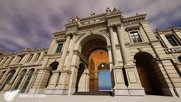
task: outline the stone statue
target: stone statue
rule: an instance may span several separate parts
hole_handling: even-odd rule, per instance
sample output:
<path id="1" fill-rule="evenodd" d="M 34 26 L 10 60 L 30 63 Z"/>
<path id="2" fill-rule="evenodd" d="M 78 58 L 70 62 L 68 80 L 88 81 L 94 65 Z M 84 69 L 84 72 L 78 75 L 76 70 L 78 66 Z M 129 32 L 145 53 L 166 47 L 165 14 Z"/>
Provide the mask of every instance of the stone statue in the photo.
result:
<path id="1" fill-rule="evenodd" d="M 108 13 L 112 12 L 111 11 L 107 6 L 106 11 Z"/>
<path id="2" fill-rule="evenodd" d="M 121 11 L 116 8 L 114 8 L 112 12 L 118 12 Z"/>

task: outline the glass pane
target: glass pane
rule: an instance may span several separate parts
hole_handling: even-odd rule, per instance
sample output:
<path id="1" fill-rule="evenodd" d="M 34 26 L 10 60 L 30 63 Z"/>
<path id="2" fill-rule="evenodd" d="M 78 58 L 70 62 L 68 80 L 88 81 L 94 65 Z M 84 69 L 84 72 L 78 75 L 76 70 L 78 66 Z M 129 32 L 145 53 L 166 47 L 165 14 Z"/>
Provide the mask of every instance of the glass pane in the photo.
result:
<path id="1" fill-rule="evenodd" d="M 25 71 L 24 73 L 23 71 L 21 75 L 20 73 L 20 76 L 18 82 L 17 82 L 15 87 L 14 90 L 18 89 L 19 85 L 20 85 L 22 80 L 24 76 Z"/>
<path id="2" fill-rule="evenodd" d="M 4 88 L 7 83 L 9 83 L 14 75 L 15 71 L 14 70 L 10 72 L 9 71 L 9 75 L 5 82 L 2 86 L 0 90 L 0 91 Z"/>
<path id="3" fill-rule="evenodd" d="M 56 51 L 56 53 L 57 53 L 61 52 L 62 46 L 62 44 L 58 44 Z"/>
<path id="4" fill-rule="evenodd" d="M 112 87 L 111 82 L 112 84 L 111 80 L 110 71 L 108 70 L 99 70 L 99 90 L 102 91 L 106 91 L 111 90 Z"/>

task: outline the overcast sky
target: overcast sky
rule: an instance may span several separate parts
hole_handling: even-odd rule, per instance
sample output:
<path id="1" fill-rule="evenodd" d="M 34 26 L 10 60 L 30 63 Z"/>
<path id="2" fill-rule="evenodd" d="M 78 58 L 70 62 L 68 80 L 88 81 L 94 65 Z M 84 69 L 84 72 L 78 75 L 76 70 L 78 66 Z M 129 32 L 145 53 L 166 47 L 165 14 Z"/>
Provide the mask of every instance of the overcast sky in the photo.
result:
<path id="1" fill-rule="evenodd" d="M 34 48 L 32 49 L 41 48 L 48 48 L 52 37 L 52 33 L 57 31 L 64 30 L 64 24 L 71 18 L 77 16 L 81 18 L 89 16 L 91 11 L 96 12 L 95 14 L 104 13 L 107 6 L 112 9 L 115 7 L 119 9 L 123 12 L 123 16 L 126 17 L 135 15 L 137 13 L 147 13 L 147 18 L 149 21 L 153 30 L 158 27 L 163 28 L 167 28 L 173 26 L 181 26 L 181 0 L 0 0 L 0 49 L 11 51 L 21 51 L 26 48 Z"/>

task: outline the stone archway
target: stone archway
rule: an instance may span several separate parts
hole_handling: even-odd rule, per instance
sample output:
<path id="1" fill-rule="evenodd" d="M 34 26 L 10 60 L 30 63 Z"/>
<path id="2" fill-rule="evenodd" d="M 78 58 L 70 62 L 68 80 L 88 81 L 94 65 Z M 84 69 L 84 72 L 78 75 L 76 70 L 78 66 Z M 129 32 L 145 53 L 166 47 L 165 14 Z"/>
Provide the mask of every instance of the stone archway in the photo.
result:
<path id="1" fill-rule="evenodd" d="M 87 43 L 86 41 L 82 47 L 81 53 L 82 53 L 85 58 L 86 58 L 88 63 L 89 77 L 89 91 L 92 92 L 96 92 L 100 91 L 99 88 L 99 65 L 102 63 L 107 63 L 108 65 L 109 61 L 109 56 L 107 50 L 107 44 L 105 40 L 99 36 L 100 37 L 98 37 L 94 39 L 88 40 Z M 110 71 L 109 69 L 109 73 L 110 75 Z M 110 76 L 109 77 L 111 80 Z"/>
<path id="2" fill-rule="evenodd" d="M 102 86 L 100 82 L 103 82 L 104 78 L 102 77 L 103 73 L 100 71 L 104 71 L 100 68 L 103 66 L 100 66 L 104 63 L 106 63 L 107 64 L 109 60 L 107 51 L 106 51 L 102 49 L 98 49 L 94 51 L 90 54 L 89 59 L 89 64 L 87 65 L 89 65 L 88 69 L 89 67 L 90 77 L 90 82 L 89 86 L 91 93 L 92 91 L 95 92 L 99 91 L 103 88 L 99 87 Z M 106 77 L 107 75 L 110 80 L 110 71 L 109 66 L 107 69 L 109 73 L 109 77 L 107 74 Z M 106 83 L 109 84 L 111 83 Z"/>
<path id="3" fill-rule="evenodd" d="M 96 33 L 92 34 L 88 33 L 84 35 L 77 40 L 75 44 L 74 50 L 78 52 L 75 56 L 74 54 L 74 59 L 79 59 L 74 62 L 74 63 L 78 68 L 77 72 L 75 68 L 74 73 L 75 74 L 71 76 L 76 76 L 76 81 L 78 80 L 77 78 L 80 68 L 79 64 L 83 62 L 86 67 L 82 75 L 81 76 L 78 87 L 79 87 L 78 90 L 77 92 L 77 81 L 75 84 L 72 79 L 72 83 L 70 86 L 72 85 L 75 87 L 69 92 L 74 91 L 75 93 L 73 94 L 82 94 L 83 91 L 83 94 L 104 94 L 110 95 L 111 94 L 110 90 L 109 92 L 101 92 L 99 93 L 98 87 L 98 65 L 102 63 L 106 63 L 109 64 L 109 62 L 112 62 L 112 54 L 110 49 L 106 49 L 108 48 L 106 47 L 110 45 L 110 41 L 109 37 L 105 34 L 100 32 L 98 34 L 98 32 L 95 34 Z M 98 60 L 101 62 L 97 63 L 94 58 L 91 58 L 91 55 L 97 51 L 100 55 L 101 51 L 105 53 L 105 54 L 102 55 L 106 55 L 106 61 L 104 61 Z M 84 86 L 86 87 L 82 90 L 80 87 L 82 86 L 80 85 Z M 83 82 L 86 85 L 80 84 L 82 85 L 79 84 Z M 92 77 L 94 81 L 91 81 Z M 109 68 L 109 72 L 110 74 L 110 70 Z M 97 79 L 95 78 L 96 76 L 97 78 Z M 114 76 L 109 76 L 112 77 Z M 111 77 L 110 79 L 112 79 Z M 73 77 L 72 78 L 73 80 Z M 112 85 L 112 82 L 111 83 Z M 84 93 L 85 92 L 87 93 Z"/>
<path id="4" fill-rule="evenodd" d="M 136 61 L 136 66 L 141 82 L 142 86 L 143 86 L 146 93 L 146 94 L 157 95 L 163 95 L 163 93 L 162 89 L 164 85 L 161 83 L 163 83 L 163 79 L 162 76 L 161 71 L 156 61 L 151 54 L 150 54 L 146 52 L 139 52 L 135 54 L 134 58 Z"/>

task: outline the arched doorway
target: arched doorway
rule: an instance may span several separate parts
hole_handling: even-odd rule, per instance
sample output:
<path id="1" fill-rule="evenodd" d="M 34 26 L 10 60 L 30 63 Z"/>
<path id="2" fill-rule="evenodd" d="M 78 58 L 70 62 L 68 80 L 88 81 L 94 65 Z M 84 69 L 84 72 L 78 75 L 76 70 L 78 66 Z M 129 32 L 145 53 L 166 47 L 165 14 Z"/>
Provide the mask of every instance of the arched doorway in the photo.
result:
<path id="1" fill-rule="evenodd" d="M 100 38 L 96 38 L 98 39 L 92 39 L 88 41 L 83 45 L 82 50 L 83 51 L 81 51 L 84 56 L 88 61 L 89 78 L 89 90 L 90 92 L 94 92 L 103 91 L 104 87 L 103 89 L 104 85 L 105 85 L 109 86 L 110 88 L 107 89 L 111 89 L 112 86 L 111 85 L 111 81 L 106 83 L 106 85 L 105 82 L 103 86 L 103 83 L 105 79 L 106 78 L 110 80 L 111 80 L 110 71 L 109 67 L 107 67 L 107 69 L 106 71 L 101 69 L 101 64 L 106 64 L 106 66 L 109 66 L 108 64 L 109 62 L 109 58 L 107 50 L 107 45 L 105 40 Z"/>
<path id="2" fill-rule="evenodd" d="M 90 78 L 90 82 L 89 87 L 91 92 L 104 91 L 108 91 L 108 90 L 110 91 L 112 86 L 111 84 L 111 80 L 110 71 L 108 63 L 109 59 L 108 60 L 108 55 L 107 51 L 106 51 L 102 49 L 98 49 L 94 51 L 90 54 L 89 59 L 89 66 Z"/>
<path id="3" fill-rule="evenodd" d="M 142 86 L 143 86 L 146 93 L 146 94 L 157 95 L 163 95 L 162 89 L 163 87 L 163 78 L 161 78 L 162 76 L 161 71 L 156 61 L 151 54 L 150 54 L 146 52 L 139 52 L 135 54 L 134 58 L 136 61 L 136 66 L 141 82 Z"/>
<path id="4" fill-rule="evenodd" d="M 103 63 L 107 64 L 109 67 L 109 55 L 107 54 L 112 54 L 110 52 L 108 53 L 107 47 L 107 43 L 109 45 L 110 43 L 109 38 L 104 34 L 90 34 L 86 35 L 85 35 L 80 38 L 75 45 L 75 49 L 79 50 L 81 54 L 80 53 L 80 58 L 79 65 L 82 61 L 86 67 L 83 73 L 87 73 L 82 75 L 80 80 L 83 82 L 82 79 L 86 79 L 84 81 L 85 84 L 86 82 L 86 91 L 79 91 L 74 94 L 79 94 L 81 92 L 87 92 L 83 94 L 85 95 L 86 94 L 106 95 L 110 95 L 111 94 L 111 90 L 105 92 L 105 89 L 104 91 L 100 89 L 99 91 L 99 86 L 101 82 L 98 81 L 103 80 L 104 77 L 99 77 L 99 69 L 100 64 Z M 109 75 L 105 75 L 109 77 L 109 79 L 112 79 L 110 75 L 110 70 L 108 67 L 107 71 Z M 77 72 L 78 75 L 80 69 L 80 67 Z M 77 87 L 77 83 L 76 81 L 76 86 L 74 87 Z M 110 86 L 111 88 L 108 89 L 112 89 L 112 87 L 113 86 Z M 109 82 L 109 84 L 111 83 L 112 85 L 112 82 Z M 100 70 L 100 71 L 104 71 L 102 70 Z M 102 76 L 104 75 L 100 75 Z M 79 83 L 81 83 L 80 81 Z M 102 74 L 101 72 L 100 73 Z"/>

